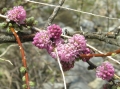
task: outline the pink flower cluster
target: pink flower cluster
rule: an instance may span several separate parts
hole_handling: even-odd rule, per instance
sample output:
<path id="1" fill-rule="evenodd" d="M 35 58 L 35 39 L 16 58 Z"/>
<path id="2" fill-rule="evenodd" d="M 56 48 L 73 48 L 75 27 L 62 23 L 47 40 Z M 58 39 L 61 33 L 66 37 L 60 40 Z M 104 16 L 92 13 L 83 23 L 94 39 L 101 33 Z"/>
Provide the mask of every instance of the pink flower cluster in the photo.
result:
<path id="1" fill-rule="evenodd" d="M 7 14 L 7 18 L 12 21 L 14 21 L 18 24 L 24 24 L 24 22 L 26 18 L 26 13 L 25 9 L 21 6 L 16 6 L 14 7 L 13 8 L 13 9 L 8 11 Z"/>
<path id="2" fill-rule="evenodd" d="M 76 35 L 72 35 L 74 36 L 67 41 L 75 46 L 76 49 L 77 47 L 77 54 L 76 52 L 77 55 L 82 54 L 90 54 L 91 53 L 89 48 L 86 47 L 86 41 L 83 35 L 78 34 L 74 34 Z M 84 61 L 91 59 L 89 58 L 83 58 L 85 59 L 81 59 Z"/>
<path id="3" fill-rule="evenodd" d="M 77 57 L 76 53 L 77 55 L 77 50 L 73 44 L 68 43 L 66 44 L 62 44 L 57 47 L 57 49 L 59 57 L 61 60 L 62 61 L 69 63 L 73 62 L 73 60 L 74 62 Z"/>
<path id="4" fill-rule="evenodd" d="M 104 62 L 103 64 L 97 67 L 96 72 L 96 76 L 103 79 L 104 80 L 108 80 L 108 82 L 111 78 L 112 80 L 112 76 L 113 77 L 115 72 L 114 68 L 112 64 L 108 62 Z"/>
<path id="5" fill-rule="evenodd" d="M 75 59 L 79 56 L 80 53 L 85 54 L 89 54 L 90 52 L 89 48 L 86 47 L 86 41 L 84 37 L 85 36 L 79 35 L 81 34 L 76 34 L 72 37 L 69 40 L 68 38 L 68 42 L 66 42 L 61 38 L 60 37 L 62 33 L 62 29 L 57 25 L 53 24 L 54 25 L 49 26 L 45 32 L 45 30 L 41 31 L 35 35 L 35 37 L 33 39 L 33 44 L 38 47 L 38 48 L 43 49 L 43 48 L 47 50 L 50 55 L 54 58 L 56 58 L 56 54 L 54 48 L 56 48 L 58 53 L 58 55 L 59 57 L 64 71 L 68 70 L 74 66 Z M 89 59 L 83 59 L 85 61 Z"/>
<path id="6" fill-rule="evenodd" d="M 57 45 L 56 50 L 57 48 L 58 55 L 59 57 L 64 71 L 66 71 L 74 67 L 74 64 L 75 60 L 77 57 L 76 52 L 77 54 L 77 50 L 73 44 L 67 43 L 65 44 L 61 44 Z M 48 49 L 48 52 L 52 57 L 56 59 L 56 52 L 55 54 L 54 50 L 53 48 L 50 52 Z"/>
<path id="7" fill-rule="evenodd" d="M 41 49 L 47 49 L 50 43 L 51 43 L 50 39 L 48 35 L 48 32 L 44 30 L 42 31 L 41 31 L 37 33 L 36 34 L 34 38 L 33 37 L 33 42 L 32 43 L 37 47 Z"/>
<path id="8" fill-rule="evenodd" d="M 68 40 L 70 44 L 71 43 L 72 44 L 76 47 L 77 47 L 78 51 L 79 52 L 84 51 L 82 50 L 86 49 L 86 41 L 83 35 L 78 34 L 74 34 L 76 35 L 72 35 L 74 36 Z"/>
<path id="9" fill-rule="evenodd" d="M 59 25 L 57 25 L 53 24 L 53 25 L 47 27 L 48 33 L 49 33 L 49 37 L 55 39 L 59 39 L 62 33 L 62 30 Z"/>

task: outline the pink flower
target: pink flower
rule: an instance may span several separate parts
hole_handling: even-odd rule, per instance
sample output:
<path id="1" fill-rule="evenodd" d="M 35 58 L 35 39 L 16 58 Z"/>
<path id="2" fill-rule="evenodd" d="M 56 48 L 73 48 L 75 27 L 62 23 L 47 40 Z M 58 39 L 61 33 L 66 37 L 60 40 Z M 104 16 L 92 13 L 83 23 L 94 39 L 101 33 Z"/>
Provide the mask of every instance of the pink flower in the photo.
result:
<path id="1" fill-rule="evenodd" d="M 54 48 L 60 46 L 58 45 L 64 44 L 64 40 L 61 38 L 54 40 L 54 42 L 52 42 L 52 44 L 47 47 L 47 51 L 50 55 L 51 56 L 54 58 L 56 58 L 56 53 L 54 52 Z"/>
<path id="2" fill-rule="evenodd" d="M 67 71 L 74 67 L 74 61 L 73 61 L 70 63 L 62 61 L 61 62 L 63 70 L 63 71 Z"/>
<path id="3" fill-rule="evenodd" d="M 32 43 L 37 47 L 41 49 L 45 49 L 43 48 L 47 49 L 48 47 L 52 42 L 51 43 L 50 39 L 48 35 L 48 32 L 44 30 L 41 31 L 37 33 L 36 34 L 34 38 L 33 37 L 33 42 Z"/>
<path id="4" fill-rule="evenodd" d="M 13 9 L 8 11 L 7 14 L 8 19 L 12 21 L 14 21 L 18 24 L 24 24 L 24 22 L 26 18 L 26 13 L 25 9 L 21 6 L 16 6 L 14 7 L 13 8 Z"/>
<path id="5" fill-rule="evenodd" d="M 77 50 L 73 44 L 68 43 L 66 44 L 62 44 L 58 46 L 57 45 L 57 49 L 60 60 L 65 62 L 70 63 L 73 61 L 75 61 L 75 60 L 77 56 Z"/>
<path id="6" fill-rule="evenodd" d="M 62 34 L 62 30 L 59 25 L 54 24 L 52 25 L 47 27 L 47 30 L 49 34 L 50 38 L 56 39 L 60 38 L 61 34 Z"/>
<path id="7" fill-rule="evenodd" d="M 79 51 L 80 52 L 86 49 L 86 41 L 84 36 L 79 34 L 74 34 L 76 35 L 72 35 L 74 36 L 68 40 L 70 44 L 71 43 L 72 44 L 76 47 L 77 47 L 77 48 Z"/>
<path id="8" fill-rule="evenodd" d="M 77 54 L 77 51 L 74 45 L 73 45 L 69 43 L 66 44 L 60 44 L 56 47 L 58 54 L 58 55 L 60 59 L 60 61 L 67 62 L 67 63 L 71 63 L 73 60 L 74 62 L 77 56 L 76 52 Z M 52 46 L 48 46 L 50 47 L 48 51 L 49 54 L 54 58 L 56 58 L 56 54 L 53 47 Z M 50 51 L 50 49 L 51 49 L 51 50 Z"/>
<path id="9" fill-rule="evenodd" d="M 74 34 L 76 35 L 72 35 L 74 36 L 69 39 L 68 38 L 68 42 L 74 45 L 75 47 L 76 49 L 77 47 L 77 55 L 84 54 L 90 54 L 91 52 L 89 48 L 87 48 L 86 43 L 85 37 L 84 36 L 79 34 Z M 82 58 L 83 61 L 89 60 L 91 58 Z"/>
<path id="10" fill-rule="evenodd" d="M 103 79 L 104 80 L 108 80 L 108 82 L 111 78 L 112 80 L 112 76 L 113 77 L 115 72 L 114 68 L 111 63 L 107 62 L 104 62 L 103 64 L 97 67 L 96 72 L 96 76 Z"/>
<path id="11" fill-rule="evenodd" d="M 65 43 L 63 39 L 61 38 L 57 38 L 59 39 L 54 40 L 55 45 L 58 46 Z"/>

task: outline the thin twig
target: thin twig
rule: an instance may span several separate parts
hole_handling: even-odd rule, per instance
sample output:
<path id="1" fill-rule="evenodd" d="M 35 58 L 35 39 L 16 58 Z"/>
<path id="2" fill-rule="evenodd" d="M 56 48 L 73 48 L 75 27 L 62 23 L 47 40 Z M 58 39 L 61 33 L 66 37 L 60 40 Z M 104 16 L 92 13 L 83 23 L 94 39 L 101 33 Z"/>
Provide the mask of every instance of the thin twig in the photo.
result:
<path id="1" fill-rule="evenodd" d="M 13 27 L 10 27 L 11 32 L 13 33 L 18 43 L 22 57 L 22 62 L 24 67 L 27 69 L 27 64 L 25 55 L 24 50 L 22 46 L 22 44 L 19 37 L 15 31 Z M 27 87 L 26 89 L 30 89 L 29 82 L 28 72 L 26 70 L 25 77 L 26 81 L 25 79 Z"/>
<path id="2" fill-rule="evenodd" d="M 78 20 L 77 21 L 77 29 L 80 29 L 82 28 L 80 25 L 81 17 L 82 17 L 82 13 L 79 13 L 77 16 Z M 77 3 L 78 7 L 79 5 L 80 4 L 80 8 L 79 6 L 78 8 L 78 10 L 82 10 L 83 6 L 84 0 L 80 0 L 81 3 L 78 2 L 80 1 L 77 1 L 78 5 Z M 78 27 L 80 26 L 80 28 Z"/>
<path id="3" fill-rule="evenodd" d="M 7 47 L 7 48 L 0 56 L 0 60 L 9 62 L 12 66 L 13 65 L 11 61 L 9 60 L 8 60 L 1 58 L 2 57 L 5 55 L 12 46 L 16 46 L 16 44 L 14 44 Z"/>
<path id="4" fill-rule="evenodd" d="M 55 47 L 55 51 L 57 58 L 58 63 L 61 71 L 64 83 L 64 88 L 67 89 L 66 84 L 65 76 L 62 68 L 58 54 L 57 49 Z"/>
<path id="5" fill-rule="evenodd" d="M 47 3 L 43 3 L 29 0 L 25 0 L 28 2 L 36 4 L 44 5 L 52 7 L 57 7 L 67 10 L 81 13 L 90 15 L 95 16 L 97 16 L 103 18 L 114 20 L 120 20 L 119 18 L 113 18 L 101 15 L 99 15 L 87 12 L 80 10 L 76 10 L 74 9 L 61 6 L 49 4 Z"/>
<path id="6" fill-rule="evenodd" d="M 101 54 L 105 54 L 104 53 L 92 46 L 88 44 L 87 45 L 88 47 Z M 120 64 L 120 62 L 116 60 L 110 56 L 107 56 L 107 58 L 119 64 Z"/>
<path id="7" fill-rule="evenodd" d="M 110 37 L 115 38 L 117 37 L 115 36 L 117 36 L 119 32 L 119 28 L 115 28 L 117 29 L 115 33 L 114 31 L 112 34 L 107 33 L 103 33 L 103 32 L 100 34 L 93 32 L 95 33 L 90 33 L 86 32 L 85 31 L 83 35 L 87 38 L 90 39 L 97 39 L 101 41 L 108 42 L 106 43 L 112 44 L 118 46 L 120 46 L 120 44 L 119 43 L 114 40 L 116 39 L 109 39 L 109 37 L 112 38 Z M 13 36 L 9 36 L 8 34 L 8 36 L 4 35 L 1 35 L 0 38 L 0 43 L 7 42 L 5 43 L 10 42 L 15 42 L 15 38 Z M 24 41 L 32 41 L 32 36 L 33 38 L 35 34 L 30 34 L 32 35 L 28 35 L 22 36 L 24 35 L 20 36 L 20 37 L 22 40 L 23 38 L 22 43 L 24 39 Z M 82 34 L 83 32 L 81 33 L 81 31 L 79 32 L 78 30 L 77 33 L 78 34 Z M 32 27 L 38 31 L 41 31 L 36 28 L 36 27 Z M 76 34 L 76 32 L 71 34 L 70 35 Z M 5 16 L 3 15 L 2 15 L 3 17 Z"/>
<path id="8" fill-rule="evenodd" d="M 12 46 L 16 46 L 16 44 L 8 46 L 6 50 L 0 55 L 0 57 L 4 56 Z"/>
<path id="9" fill-rule="evenodd" d="M 60 7 L 55 7 L 54 11 L 53 12 L 49 18 L 48 19 L 47 23 L 45 24 L 45 28 L 52 23 L 54 19 L 57 15 L 60 9 Z M 60 0 L 59 2 L 59 6 L 62 6 L 65 0 Z"/>
<path id="10" fill-rule="evenodd" d="M 6 19 L 7 17 L 7 16 L 0 14 L 0 17 Z"/>
<path id="11" fill-rule="evenodd" d="M 85 38 L 90 39 L 95 39 L 106 42 L 113 45 L 120 46 L 120 45 L 115 39 L 111 39 L 114 38 L 115 38 L 117 32 L 118 34 L 119 32 L 119 31 L 118 29 L 115 33 L 114 31 L 115 34 L 111 34 L 113 35 L 106 33 L 107 32 L 103 33 L 105 32 L 100 33 L 96 32 L 93 33 L 83 32 L 81 27 L 81 31 L 76 31 L 73 33 L 69 33 L 70 37 L 71 36 L 75 34 L 81 34 L 85 36 Z M 35 36 L 35 33 L 41 31 L 39 30 L 43 30 L 35 27 L 34 27 L 31 29 L 35 31 L 33 33 L 25 32 L 18 32 L 18 34 L 21 40 L 21 42 L 24 42 L 33 41 L 33 37 Z M 16 41 L 15 42 L 15 37 L 13 35 L 9 34 L 8 34 L 7 30 L 6 32 L 3 33 L 5 34 L 1 34 L 0 37 L 0 43 L 15 43 Z M 113 38 L 109 38 L 109 35 L 110 37 L 113 36 L 111 37 Z M 1 30 L 0 33 L 2 33 Z"/>
<path id="12" fill-rule="evenodd" d="M 11 34 L 7 34 L 7 32 L 3 34 L 0 35 L 0 45 L 1 43 L 16 43 L 16 39 L 15 38 L 14 35 Z M 26 32 L 22 32 L 20 33 L 19 31 L 18 34 L 20 39 L 21 39 L 21 42 L 23 43 L 23 42 L 29 42 L 29 41 L 33 41 L 33 37 L 35 36 L 35 33 L 28 33 L 27 35 Z M 22 33 L 22 34 L 21 34 Z"/>
<path id="13" fill-rule="evenodd" d="M 11 61 L 9 60 L 5 60 L 7 59 L 0 58 L 0 60 L 5 61 L 11 64 L 12 65 L 13 65 Z"/>
<path id="14" fill-rule="evenodd" d="M 120 80 L 120 77 L 118 75 L 114 74 L 115 77 Z"/>

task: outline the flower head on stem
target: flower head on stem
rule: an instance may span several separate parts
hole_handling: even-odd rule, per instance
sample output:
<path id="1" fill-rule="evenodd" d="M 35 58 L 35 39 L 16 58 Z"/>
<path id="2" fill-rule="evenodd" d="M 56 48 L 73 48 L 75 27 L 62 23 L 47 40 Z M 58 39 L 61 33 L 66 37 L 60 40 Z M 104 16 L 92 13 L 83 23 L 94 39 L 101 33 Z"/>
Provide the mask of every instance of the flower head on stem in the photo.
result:
<path id="1" fill-rule="evenodd" d="M 96 76 L 103 79 L 104 80 L 110 81 L 108 80 L 112 79 L 112 77 L 113 77 L 115 72 L 114 68 L 112 64 L 108 62 L 104 62 L 103 64 L 97 67 L 96 72 Z"/>
<path id="2" fill-rule="evenodd" d="M 7 19 L 15 22 L 18 24 L 24 24 L 24 22 L 26 18 L 26 13 L 25 9 L 21 6 L 14 6 L 16 7 L 12 7 L 14 8 L 10 10 L 7 12 Z"/>

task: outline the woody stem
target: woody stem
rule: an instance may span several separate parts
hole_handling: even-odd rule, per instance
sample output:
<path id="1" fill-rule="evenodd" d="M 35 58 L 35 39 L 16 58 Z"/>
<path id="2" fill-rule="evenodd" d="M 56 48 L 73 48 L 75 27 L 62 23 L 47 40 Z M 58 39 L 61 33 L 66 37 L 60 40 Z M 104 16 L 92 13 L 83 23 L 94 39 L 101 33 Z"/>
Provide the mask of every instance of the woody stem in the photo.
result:
<path id="1" fill-rule="evenodd" d="M 10 27 L 11 32 L 13 33 L 19 46 L 22 58 L 22 62 L 23 66 L 27 69 L 27 64 L 25 55 L 24 50 L 22 46 L 22 44 L 19 37 L 15 31 L 13 27 Z M 26 80 L 25 81 L 27 86 L 26 89 L 30 89 L 29 82 L 29 78 L 27 70 L 25 73 L 25 78 Z"/>

